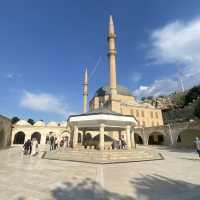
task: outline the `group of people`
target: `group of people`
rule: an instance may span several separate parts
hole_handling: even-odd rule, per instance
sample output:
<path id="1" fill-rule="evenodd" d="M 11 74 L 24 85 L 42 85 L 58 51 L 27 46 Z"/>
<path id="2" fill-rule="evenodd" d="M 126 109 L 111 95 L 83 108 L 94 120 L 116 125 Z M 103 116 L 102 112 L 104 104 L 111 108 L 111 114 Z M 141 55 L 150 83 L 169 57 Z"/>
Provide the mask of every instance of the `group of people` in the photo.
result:
<path id="1" fill-rule="evenodd" d="M 38 154 L 39 150 L 38 142 L 36 138 L 32 138 L 32 140 L 30 139 L 28 139 L 25 143 L 23 147 L 24 149 L 24 155 L 30 155 L 34 156 Z"/>
<path id="2" fill-rule="evenodd" d="M 48 146 L 49 144 L 49 149 L 50 151 L 58 149 L 66 149 L 70 146 L 69 145 L 68 137 L 63 137 L 59 139 L 57 137 L 51 136 L 47 142 Z M 39 147 L 38 142 L 36 138 L 31 138 L 33 139 L 28 139 L 25 143 L 23 147 L 24 149 L 24 154 L 26 155 L 30 155 L 34 156 L 38 154 L 39 150 Z M 123 137 L 118 140 L 114 140 L 112 144 L 112 149 L 126 149 L 127 147 L 127 145 Z M 198 137 L 196 137 L 193 143 L 194 145 L 194 147 L 197 152 L 200 158 L 200 141 Z"/>
<path id="3" fill-rule="evenodd" d="M 65 149 L 69 147 L 68 137 L 67 139 L 67 137 L 63 137 L 59 139 L 58 138 L 54 136 L 50 136 L 49 141 L 48 139 L 47 143 L 49 147 L 49 151 L 57 150 L 58 148 L 58 150 L 62 148 Z"/>
<path id="4" fill-rule="evenodd" d="M 112 149 L 127 149 L 127 145 L 124 139 L 125 138 L 121 138 L 118 140 L 114 140 L 112 144 Z"/>

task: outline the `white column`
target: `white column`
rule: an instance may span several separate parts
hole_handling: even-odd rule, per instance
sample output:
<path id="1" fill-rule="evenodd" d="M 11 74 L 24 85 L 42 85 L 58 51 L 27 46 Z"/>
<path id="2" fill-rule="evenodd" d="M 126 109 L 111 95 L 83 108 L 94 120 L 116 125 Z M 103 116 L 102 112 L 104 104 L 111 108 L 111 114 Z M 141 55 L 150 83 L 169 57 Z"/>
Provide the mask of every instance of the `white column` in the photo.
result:
<path id="1" fill-rule="evenodd" d="M 41 133 L 41 138 L 40 143 L 41 145 L 45 145 L 46 141 L 46 133 Z"/>
<path id="2" fill-rule="evenodd" d="M 78 137 L 78 128 L 75 124 L 74 129 L 73 142 L 73 147 L 74 149 L 77 145 Z"/>
<path id="3" fill-rule="evenodd" d="M 15 134 L 18 132 L 14 130 L 16 129 L 12 129 L 12 133 L 11 146 L 13 145 Z"/>
<path id="4" fill-rule="evenodd" d="M 100 150 L 104 150 L 104 126 L 105 128 L 104 124 L 101 124 L 100 127 Z"/>
<path id="5" fill-rule="evenodd" d="M 126 138 L 128 149 L 131 149 L 131 145 L 130 132 L 131 127 L 128 125 L 126 128 Z"/>
<path id="6" fill-rule="evenodd" d="M 25 142 L 29 139 L 31 139 L 31 130 L 27 130 L 23 132 L 25 133 L 25 138 L 24 142 Z"/>
<path id="7" fill-rule="evenodd" d="M 132 149 L 136 148 L 135 141 L 134 132 L 134 128 L 132 128 L 131 135 L 131 145 Z"/>

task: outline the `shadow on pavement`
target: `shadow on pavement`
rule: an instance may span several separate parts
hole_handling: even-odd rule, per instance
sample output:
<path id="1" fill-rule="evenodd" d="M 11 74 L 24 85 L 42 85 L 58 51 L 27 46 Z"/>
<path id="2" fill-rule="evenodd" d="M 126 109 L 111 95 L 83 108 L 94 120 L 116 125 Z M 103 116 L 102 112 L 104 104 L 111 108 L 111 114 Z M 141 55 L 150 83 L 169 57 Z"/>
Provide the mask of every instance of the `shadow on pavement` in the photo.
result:
<path id="1" fill-rule="evenodd" d="M 186 182 L 185 181 L 175 180 L 162 176 L 154 174 L 155 175 L 151 175 L 140 178 L 136 178 L 132 180 L 131 179 L 131 183 L 136 190 L 138 200 L 144 200 L 142 199 L 149 200 L 176 200 L 180 199 L 189 200 L 195 200 L 200 199 L 200 185 L 198 185 Z"/>
<path id="2" fill-rule="evenodd" d="M 192 184 L 184 181 L 174 180 L 163 176 L 154 175 L 131 179 L 130 182 L 134 190 L 136 190 L 136 198 L 128 195 L 112 192 L 104 188 L 97 182 L 89 178 L 84 179 L 80 181 L 75 178 L 69 182 L 65 182 L 61 184 L 51 191 L 52 197 L 53 200 L 170 200 L 176 200 L 180 199 L 189 200 L 195 200 L 200 199 L 200 185 Z M 23 197 L 20 197 L 16 200 L 27 200 Z M 123 189 L 120 190 L 123 191 Z"/>
<path id="3" fill-rule="evenodd" d="M 76 184 L 69 182 L 64 183 L 61 187 L 59 187 L 52 191 L 52 194 L 55 200 L 97 200 L 132 200 L 132 198 L 130 196 L 126 195 L 122 195 L 112 192 L 109 191 L 103 188 L 100 184 L 95 181 L 94 181 L 91 179 L 87 178 Z"/>

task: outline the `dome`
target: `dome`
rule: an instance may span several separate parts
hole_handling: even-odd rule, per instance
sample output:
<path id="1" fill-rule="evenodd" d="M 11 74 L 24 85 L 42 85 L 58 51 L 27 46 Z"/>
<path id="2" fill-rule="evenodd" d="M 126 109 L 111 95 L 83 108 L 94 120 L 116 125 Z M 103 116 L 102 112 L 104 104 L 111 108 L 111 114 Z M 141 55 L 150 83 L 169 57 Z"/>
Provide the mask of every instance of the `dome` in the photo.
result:
<path id="1" fill-rule="evenodd" d="M 20 120 L 15 124 L 17 125 L 28 126 L 26 125 L 31 126 L 31 124 L 25 120 Z"/>
<path id="2" fill-rule="evenodd" d="M 37 121 L 36 124 L 35 122 L 33 126 L 45 126 L 45 123 L 42 121 Z"/>
<path id="3" fill-rule="evenodd" d="M 60 124 L 61 127 L 67 127 L 67 122 L 66 121 L 62 121 Z"/>
<path id="4" fill-rule="evenodd" d="M 96 91 L 95 96 L 102 96 L 109 95 L 111 94 L 110 90 L 110 86 L 105 86 L 100 88 Z M 117 86 L 117 94 L 127 96 L 133 96 L 132 92 L 131 91 L 130 92 L 128 88 L 118 85 Z"/>
<path id="5" fill-rule="evenodd" d="M 51 122 L 50 122 L 46 125 L 49 126 L 58 126 L 58 123 L 53 121 Z"/>

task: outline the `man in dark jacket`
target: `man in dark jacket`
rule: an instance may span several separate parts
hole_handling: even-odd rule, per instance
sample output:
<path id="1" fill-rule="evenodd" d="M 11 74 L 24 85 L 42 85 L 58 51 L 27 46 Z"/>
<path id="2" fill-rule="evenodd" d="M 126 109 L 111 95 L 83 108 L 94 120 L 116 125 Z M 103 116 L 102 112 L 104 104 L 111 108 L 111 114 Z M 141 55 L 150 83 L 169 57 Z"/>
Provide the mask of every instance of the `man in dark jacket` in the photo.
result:
<path id="1" fill-rule="evenodd" d="M 52 135 L 50 138 L 50 151 L 54 150 L 54 137 Z"/>
<path id="2" fill-rule="evenodd" d="M 23 147 L 24 147 L 24 154 L 27 155 L 28 153 L 31 154 L 32 148 L 31 140 L 29 138 L 25 143 Z"/>

